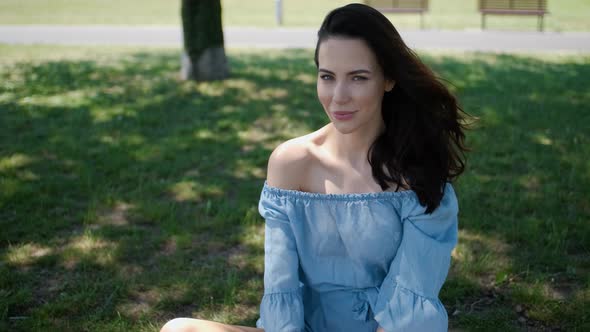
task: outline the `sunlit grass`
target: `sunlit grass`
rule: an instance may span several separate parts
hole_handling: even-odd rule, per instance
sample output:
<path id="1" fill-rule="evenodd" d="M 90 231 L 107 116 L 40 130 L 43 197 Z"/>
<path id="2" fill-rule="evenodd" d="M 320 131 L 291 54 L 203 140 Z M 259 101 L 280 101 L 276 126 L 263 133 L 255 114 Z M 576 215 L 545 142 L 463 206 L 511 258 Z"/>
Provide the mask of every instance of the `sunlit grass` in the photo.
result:
<path id="1" fill-rule="evenodd" d="M 124 330 L 155 331 L 169 318 L 180 316 L 207 318 L 236 324 L 254 325 L 262 289 L 264 231 L 257 204 L 270 152 L 281 141 L 310 132 L 327 122 L 316 96 L 314 67 L 311 50 L 269 51 L 229 50 L 232 78 L 210 84 L 178 81 L 178 49 L 35 46 L 0 46 L 0 178 L 0 330 Z M 460 237 L 450 274 L 441 294 L 453 326 L 465 330 L 586 329 L 589 320 L 590 264 L 588 248 L 590 211 L 589 113 L 590 57 L 577 55 L 523 55 L 443 52 L 420 53 L 441 77 L 447 78 L 466 111 L 479 118 L 467 139 L 474 152 L 469 154 L 468 170 L 455 185 L 460 201 Z"/>
<path id="2" fill-rule="evenodd" d="M 4 259 L 8 263 L 21 266 L 25 266 L 34 263 L 38 259 L 42 257 L 46 256 L 52 252 L 52 251 L 49 247 L 45 247 L 33 244 L 22 244 L 24 245 L 13 246 L 9 246 Z"/>
<path id="3" fill-rule="evenodd" d="M 21 153 L 17 153 L 10 156 L 5 157 L 0 160 L 0 172 L 6 172 L 20 168 L 24 167 L 29 164 L 35 161 L 31 157 Z"/>

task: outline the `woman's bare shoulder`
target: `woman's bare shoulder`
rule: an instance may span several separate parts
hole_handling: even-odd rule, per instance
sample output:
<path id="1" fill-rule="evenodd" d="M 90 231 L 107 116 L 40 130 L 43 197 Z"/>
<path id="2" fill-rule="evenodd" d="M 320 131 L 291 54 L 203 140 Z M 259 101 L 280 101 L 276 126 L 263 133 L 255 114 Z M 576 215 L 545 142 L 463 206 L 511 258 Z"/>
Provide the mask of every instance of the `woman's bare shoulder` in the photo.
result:
<path id="1" fill-rule="evenodd" d="M 319 130 L 309 134 L 291 139 L 282 143 L 276 147 L 269 158 L 267 172 L 267 181 L 268 185 L 284 189 L 296 190 L 300 190 L 305 181 L 309 169 L 314 160 L 314 147 L 318 138 Z"/>

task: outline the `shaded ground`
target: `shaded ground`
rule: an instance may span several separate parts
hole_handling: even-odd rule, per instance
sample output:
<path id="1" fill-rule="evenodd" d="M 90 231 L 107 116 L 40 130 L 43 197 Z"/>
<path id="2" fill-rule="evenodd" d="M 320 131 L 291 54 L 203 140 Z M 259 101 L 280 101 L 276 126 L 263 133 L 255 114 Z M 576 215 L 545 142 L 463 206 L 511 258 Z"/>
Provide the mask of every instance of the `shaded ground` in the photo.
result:
<path id="1" fill-rule="evenodd" d="M 315 96 L 315 76 L 311 51 L 229 52 L 233 75 L 228 81 L 198 84 L 177 81 L 178 51 L 156 50 L 2 46 L 3 57 L 0 71 L 0 228 L 0 330 L 156 330 L 166 320 L 176 316 L 193 316 L 252 326 L 262 291 L 263 228 L 256 206 L 269 152 L 279 142 L 321 126 L 326 121 Z M 588 122 L 590 57 L 424 53 L 424 59 L 449 81 L 468 112 L 480 118 L 468 141 L 474 149 L 469 158 L 469 170 L 456 185 L 461 207 L 460 243 L 455 251 L 451 274 L 441 294 L 454 328 L 467 331 L 496 330 L 585 330 L 589 328 L 590 262 L 589 255 L 590 178 Z"/>

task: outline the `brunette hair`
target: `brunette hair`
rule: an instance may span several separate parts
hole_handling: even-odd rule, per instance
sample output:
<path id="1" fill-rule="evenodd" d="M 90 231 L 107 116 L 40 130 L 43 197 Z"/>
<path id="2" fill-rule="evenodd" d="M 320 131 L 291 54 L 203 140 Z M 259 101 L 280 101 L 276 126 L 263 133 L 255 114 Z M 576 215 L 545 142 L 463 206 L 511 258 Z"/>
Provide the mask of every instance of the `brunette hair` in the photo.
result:
<path id="1" fill-rule="evenodd" d="M 360 4 L 350 4 L 331 11 L 324 20 L 318 32 L 318 40 L 315 52 L 315 62 L 318 67 L 318 54 L 321 43 L 328 38 L 336 37 L 363 39 L 375 55 L 386 79 L 395 81 L 394 89 L 384 93 L 381 112 L 385 125 L 385 130 L 372 144 L 367 157 L 372 169 L 372 174 L 383 190 L 389 189 L 389 183 L 397 185 L 396 190 L 406 182 L 416 194 L 421 204 L 426 207 L 426 213 L 431 213 L 438 207 L 443 196 L 444 186 L 462 173 L 465 167 L 465 126 L 463 121 L 466 117 L 455 97 L 435 75 L 404 42 L 393 25 L 383 14 L 371 7 Z"/>

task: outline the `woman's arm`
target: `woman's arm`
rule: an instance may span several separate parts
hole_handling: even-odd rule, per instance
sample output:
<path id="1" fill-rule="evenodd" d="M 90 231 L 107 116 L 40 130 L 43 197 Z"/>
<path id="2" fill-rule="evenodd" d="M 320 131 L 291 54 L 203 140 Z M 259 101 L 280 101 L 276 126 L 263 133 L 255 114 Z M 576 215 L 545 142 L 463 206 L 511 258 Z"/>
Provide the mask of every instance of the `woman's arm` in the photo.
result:
<path id="1" fill-rule="evenodd" d="M 450 266 L 451 252 L 457 241 L 457 221 L 458 207 L 456 197 L 451 185 L 447 183 L 444 196 L 439 207 L 429 214 L 425 212 L 425 208 L 416 202 L 407 202 L 406 206 L 402 208 L 403 232 L 401 243 L 380 289 L 374 310 L 376 320 L 383 331 L 391 332 L 396 331 L 421 332 L 448 331 L 448 316 L 445 308 L 438 298 L 439 291 L 445 280 Z"/>
<path id="2" fill-rule="evenodd" d="M 260 319 L 257 326 L 267 331 L 304 332 L 304 318 L 302 298 L 298 273 L 299 267 L 297 244 L 289 217 L 291 205 L 287 199 L 263 190 L 259 204 L 259 212 L 265 220 L 265 256 L 264 279 L 264 294 L 260 307 Z M 290 176 L 293 172 L 293 156 L 297 156 L 288 145 L 283 144 L 274 151 L 269 160 L 267 176 L 267 182 L 269 186 L 287 189 L 297 189 L 297 175 Z"/>

